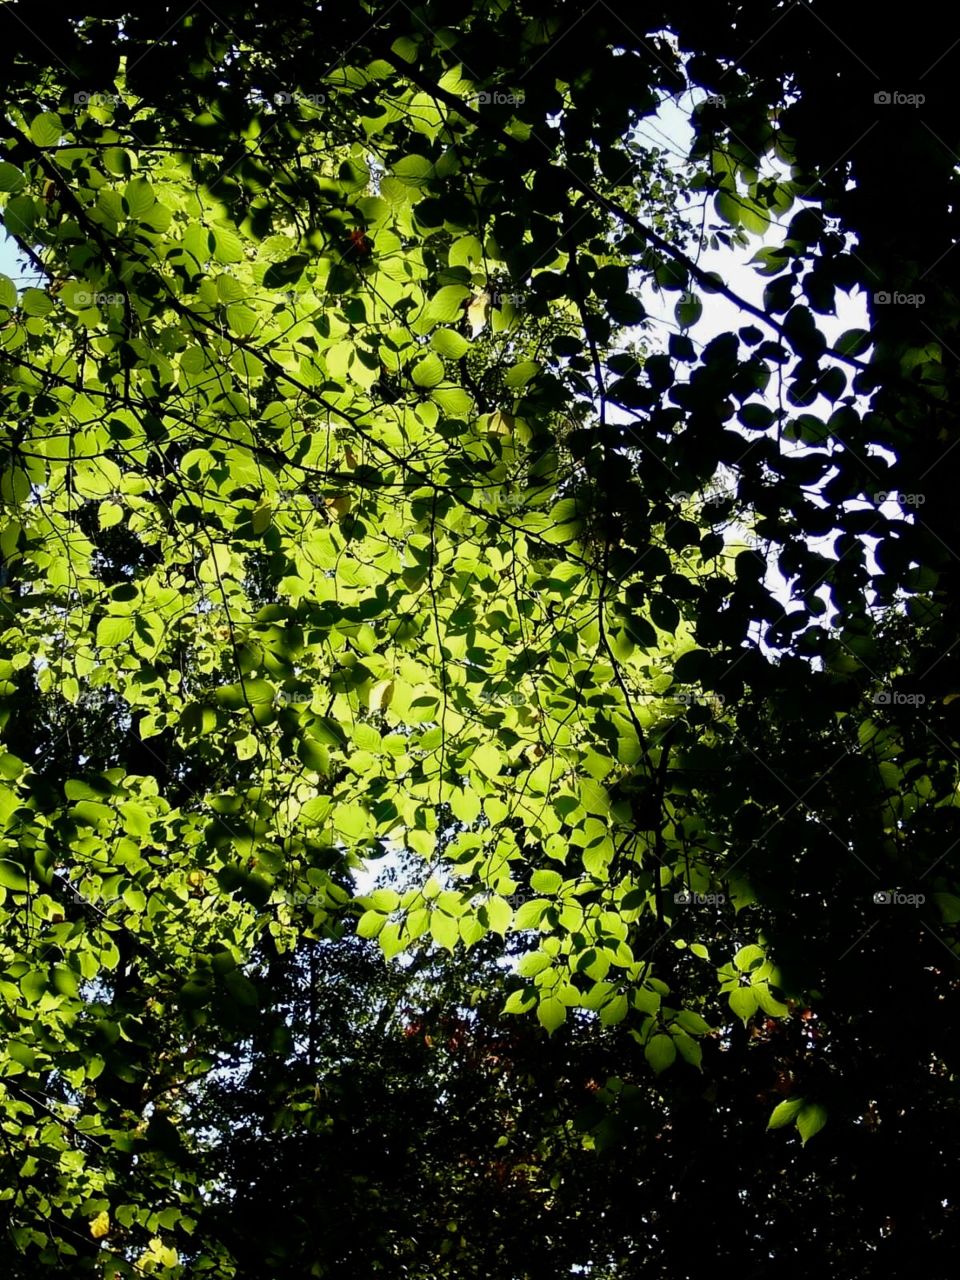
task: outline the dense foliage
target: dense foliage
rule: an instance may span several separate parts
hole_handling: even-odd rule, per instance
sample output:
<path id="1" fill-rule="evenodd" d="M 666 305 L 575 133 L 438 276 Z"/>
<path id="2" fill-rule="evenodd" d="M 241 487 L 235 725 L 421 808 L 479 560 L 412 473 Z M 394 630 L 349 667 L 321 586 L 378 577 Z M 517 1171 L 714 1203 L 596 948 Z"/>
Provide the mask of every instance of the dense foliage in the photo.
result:
<path id="1" fill-rule="evenodd" d="M 23 1275 L 428 1276 L 702 1275 L 722 1257 L 751 1275 L 808 1273 L 812 1258 L 839 1275 L 947 1274 L 957 1208 L 941 1172 L 957 1153 L 957 504 L 954 492 L 957 308 L 952 37 L 880 29 L 865 5 L 653 7 L 476 3 L 96 9 L 0 7 L 2 221 L 30 276 L 0 279 L 0 828 L 0 1198 Z M 752 247 L 767 286 L 757 306 L 699 263 L 703 249 Z M 678 165 L 642 129 L 669 98 L 690 107 L 693 144 Z M 712 298 L 739 306 L 738 328 L 697 340 Z M 837 329 L 837 298 L 866 297 L 870 328 Z M 646 315 L 652 291 L 676 301 L 672 328 Z"/>

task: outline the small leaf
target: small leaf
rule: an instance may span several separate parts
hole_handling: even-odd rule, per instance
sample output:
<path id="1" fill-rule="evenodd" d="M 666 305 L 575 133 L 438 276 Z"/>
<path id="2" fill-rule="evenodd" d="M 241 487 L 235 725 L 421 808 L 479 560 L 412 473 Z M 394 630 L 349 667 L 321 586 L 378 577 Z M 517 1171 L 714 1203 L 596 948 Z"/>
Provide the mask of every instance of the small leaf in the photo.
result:
<path id="1" fill-rule="evenodd" d="M 818 1104 L 812 1103 L 803 1107 L 797 1118 L 796 1123 L 803 1145 L 813 1136 L 823 1128 L 827 1121 L 827 1113 L 824 1107 Z"/>
<path id="2" fill-rule="evenodd" d="M 803 1108 L 805 1103 L 803 1098 L 790 1098 L 778 1104 L 772 1112 L 767 1125 L 768 1130 L 783 1128 L 794 1121 L 798 1114 Z"/>
<path id="3" fill-rule="evenodd" d="M 530 360 L 519 363 L 511 368 L 504 377 L 505 386 L 515 390 L 524 386 L 540 371 L 540 365 L 537 361 Z"/>

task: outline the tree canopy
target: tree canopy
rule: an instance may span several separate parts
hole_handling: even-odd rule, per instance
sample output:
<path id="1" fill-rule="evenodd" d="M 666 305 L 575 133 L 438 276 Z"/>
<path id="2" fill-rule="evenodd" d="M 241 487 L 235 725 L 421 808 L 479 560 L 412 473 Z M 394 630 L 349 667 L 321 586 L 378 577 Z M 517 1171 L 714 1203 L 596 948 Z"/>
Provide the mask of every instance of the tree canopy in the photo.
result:
<path id="1" fill-rule="evenodd" d="M 0 6 L 0 218 L 23 270 L 0 278 L 0 1161 L 5 1225 L 22 1275 L 433 1276 L 700 1276 L 722 1256 L 752 1275 L 807 1273 L 811 1257 L 847 1276 L 947 1271 L 957 1208 L 943 1173 L 957 1153 L 958 506 L 953 485 L 958 333 L 953 34 L 881 29 L 865 5 L 624 6 L 457 1 L 423 5 L 150 7 Z M 687 106 L 692 142 L 679 160 L 644 130 L 669 101 Z M 703 259 L 752 254 L 766 287 L 756 303 Z M 737 307 L 736 325 L 702 340 L 704 321 L 717 301 Z M 841 327 L 853 299 L 866 302 L 867 326 Z"/>

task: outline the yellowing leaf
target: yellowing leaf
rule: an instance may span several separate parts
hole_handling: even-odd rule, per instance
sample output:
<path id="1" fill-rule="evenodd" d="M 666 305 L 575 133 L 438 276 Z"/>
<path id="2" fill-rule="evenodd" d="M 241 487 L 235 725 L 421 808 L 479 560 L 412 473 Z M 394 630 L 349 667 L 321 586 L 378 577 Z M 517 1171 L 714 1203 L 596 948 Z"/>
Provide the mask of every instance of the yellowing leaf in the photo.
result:
<path id="1" fill-rule="evenodd" d="M 491 302 L 490 295 L 485 291 L 476 295 L 467 306 L 467 315 L 471 330 L 471 336 L 476 337 L 485 327 L 490 312 Z"/>
<path id="2" fill-rule="evenodd" d="M 394 682 L 390 680 L 381 680 L 372 686 L 369 695 L 368 704 L 371 711 L 384 711 L 390 704 L 394 691 Z"/>
<path id="3" fill-rule="evenodd" d="M 109 1214 L 106 1210 L 102 1210 L 90 1223 L 90 1234 L 95 1239 L 100 1239 L 104 1237 L 109 1233 L 111 1224 Z"/>

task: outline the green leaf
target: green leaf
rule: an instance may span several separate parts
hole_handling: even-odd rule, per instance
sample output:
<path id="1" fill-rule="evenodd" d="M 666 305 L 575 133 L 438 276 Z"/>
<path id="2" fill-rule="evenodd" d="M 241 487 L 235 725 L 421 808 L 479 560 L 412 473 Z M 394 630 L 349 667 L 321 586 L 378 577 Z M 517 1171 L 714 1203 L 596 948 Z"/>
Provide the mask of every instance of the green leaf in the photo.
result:
<path id="1" fill-rule="evenodd" d="M 703 1053 L 701 1045 L 694 1039 L 683 1031 L 672 1029 L 671 1033 L 680 1056 L 687 1062 L 698 1069 L 702 1069 L 702 1061 Z"/>
<path id="2" fill-rule="evenodd" d="M 146 179 L 136 178 L 127 183 L 124 189 L 123 198 L 128 210 L 130 217 L 138 219 L 151 210 L 156 201 L 155 195 L 151 184 Z"/>
<path id="3" fill-rule="evenodd" d="M 460 387 L 441 387 L 431 391 L 431 398 L 443 411 L 447 417 L 464 419 L 470 417 L 474 412 L 474 403 L 469 393 Z"/>
<path id="4" fill-rule="evenodd" d="M 552 507 L 549 515 L 550 525 L 539 534 L 544 541 L 561 545 L 573 541 L 582 530 L 582 520 L 577 502 L 573 499 L 563 499 Z"/>
<path id="5" fill-rule="evenodd" d="M 437 329 L 431 337 L 431 346 L 443 357 L 456 360 L 461 358 L 470 348 L 470 342 L 456 331 L 449 329 Z"/>
<path id="6" fill-rule="evenodd" d="M 471 754 L 470 761 L 483 775 L 491 779 L 496 777 L 501 773 L 503 766 L 502 758 L 498 750 L 492 743 L 481 743 Z"/>
<path id="7" fill-rule="evenodd" d="M 26 891 L 29 886 L 23 868 L 18 864 L 5 859 L 0 859 L 0 886 L 17 891 Z"/>
<path id="8" fill-rule="evenodd" d="M 588 813 L 602 816 L 610 813 L 611 806 L 610 797 L 606 789 L 593 778 L 586 778 L 580 783 L 579 792 L 580 802 Z"/>
<path id="9" fill-rule="evenodd" d="M 772 994 L 766 982 L 756 984 L 754 988 L 756 992 L 759 1005 L 769 1016 L 781 1018 L 786 1017 L 789 1013 L 788 1006 L 777 1000 Z"/>
<path id="10" fill-rule="evenodd" d="M 767 1125 L 768 1130 L 781 1128 L 793 1122 L 805 1104 L 804 1098 L 792 1098 L 779 1103 L 772 1112 Z"/>
<path id="11" fill-rule="evenodd" d="M 411 378 L 415 385 L 425 388 L 431 388 L 437 386 L 444 378 L 444 368 L 443 363 L 439 356 L 434 353 L 430 353 L 413 367 L 411 371 Z"/>
<path id="12" fill-rule="evenodd" d="M 533 977 L 544 970 L 551 967 L 551 957 L 542 952 L 538 951 L 528 953 L 522 956 L 518 962 L 517 967 L 518 974 L 523 977 Z"/>
<path id="13" fill-rule="evenodd" d="M 324 744 L 311 737 L 307 736 L 300 740 L 297 747 L 297 755 L 306 768 L 316 773 L 324 775 L 329 774 L 331 766 L 329 750 Z"/>
<path id="14" fill-rule="evenodd" d="M 754 944 L 750 944 L 741 948 L 734 957 L 734 963 L 741 972 L 746 972 L 755 968 L 762 964 L 765 958 L 762 948 Z"/>
<path id="15" fill-rule="evenodd" d="M 7 193 L 14 193 L 20 191 L 25 184 L 26 180 L 22 171 L 12 164 L 6 161 L 0 161 L 0 192 Z"/>
<path id="16" fill-rule="evenodd" d="M 758 1002 L 757 993 L 753 988 L 740 986 L 731 991 L 728 998 L 730 1007 L 734 1014 L 742 1020 L 744 1024 L 756 1013 Z"/>
<path id="17" fill-rule="evenodd" d="M 436 324 L 449 325 L 461 319 L 464 314 L 464 304 L 471 294 L 470 289 L 462 285 L 446 285 L 439 289 L 431 298 L 426 308 L 426 319 Z M 440 337 L 439 333 L 434 335 L 433 346 L 443 354 L 457 358 L 465 352 L 469 345 L 466 339 L 456 333 L 449 333 L 449 339 L 441 339 L 446 342 L 455 338 L 454 348 L 462 342 L 463 346 L 460 351 L 446 351 L 437 345 L 436 339 Z"/>
<path id="18" fill-rule="evenodd" d="M 705 1035 L 711 1032 L 712 1028 L 701 1015 L 691 1010 L 683 1010 L 677 1015 L 676 1022 L 683 1030 L 691 1035 Z"/>
<path id="19" fill-rule="evenodd" d="M 645 1058 L 656 1074 L 660 1074 L 674 1063 L 677 1055 L 677 1049 L 672 1036 L 665 1034 L 656 1034 L 647 1043 L 644 1050 Z"/>
<path id="20" fill-rule="evenodd" d="M 531 360 L 518 363 L 505 374 L 504 381 L 506 386 L 512 389 L 518 389 L 526 385 L 539 372 L 541 365 L 536 361 Z"/>
<path id="21" fill-rule="evenodd" d="M 387 921 L 387 916 L 378 911 L 370 909 L 364 912 L 360 917 L 356 926 L 356 932 L 359 937 L 368 939 L 377 938 Z"/>
<path id="22" fill-rule="evenodd" d="M 403 34 L 395 40 L 391 46 L 391 51 L 395 53 L 405 61 L 412 64 L 416 62 L 419 55 L 419 45 L 417 41 Z"/>
<path id="23" fill-rule="evenodd" d="M 560 874 L 553 870 L 536 870 L 531 876 L 530 883 L 533 890 L 539 894 L 555 894 L 560 890 L 563 880 Z"/>
<path id="24" fill-rule="evenodd" d="M 100 647 L 113 647 L 126 641 L 133 633 L 136 621 L 131 617 L 118 617 L 110 616 L 101 620 L 97 627 L 96 636 L 96 644 Z"/>
<path id="25" fill-rule="evenodd" d="M 503 898 L 495 895 L 488 899 L 483 906 L 489 928 L 500 935 L 505 936 L 513 919 L 513 910 L 509 903 Z"/>
<path id="26" fill-rule="evenodd" d="M 51 112 L 45 112 L 35 116 L 30 125 L 30 137 L 38 147 L 46 148 L 55 146 L 60 140 L 62 133 L 62 122 L 59 116 Z"/>
<path id="27" fill-rule="evenodd" d="M 797 1117 L 796 1124 L 803 1145 L 824 1127 L 827 1121 L 827 1113 L 825 1108 L 819 1104 L 811 1103 L 804 1106 Z"/>
<path id="28" fill-rule="evenodd" d="M 389 913 L 395 910 L 400 904 L 400 896 L 395 890 L 387 888 L 378 888 L 369 897 L 372 907 L 379 911 Z"/>
<path id="29" fill-rule="evenodd" d="M 515 913 L 513 926 L 516 931 L 537 928 L 541 921 L 544 912 L 551 904 L 545 899 L 532 899 L 520 905 Z"/>
<path id="30" fill-rule="evenodd" d="M 248 703 L 252 705 L 269 703 L 273 701 L 275 691 L 273 685 L 263 679 L 249 679 L 242 682 L 221 687 L 215 691 L 214 696 L 219 705 L 229 709 L 236 710 L 246 707 Z"/>
<path id="31" fill-rule="evenodd" d="M 541 1024 L 551 1035 L 566 1020 L 567 1012 L 566 1007 L 560 1000 L 553 996 L 548 996 L 539 1002 L 537 1009 L 537 1017 Z"/>
<path id="32" fill-rule="evenodd" d="M 433 175 L 435 169 L 428 159 L 421 155 L 414 154 L 403 157 L 392 166 L 392 173 L 398 180 L 406 185 L 417 187 L 424 185 Z"/>
<path id="33" fill-rule="evenodd" d="M 600 1009 L 599 1016 L 602 1025 L 614 1025 L 623 1021 L 627 1014 L 629 1005 L 628 999 L 625 994 L 618 994 Z"/>
<path id="34" fill-rule="evenodd" d="M 511 993 L 504 1004 L 504 1013 L 524 1013 L 530 1011 L 537 1002 L 537 994 L 535 989 L 524 988 Z"/>
<path id="35" fill-rule="evenodd" d="M 433 911 L 430 917 L 430 934 L 437 945 L 445 948 L 453 953 L 460 938 L 458 923 L 455 918 L 441 911 Z"/>

